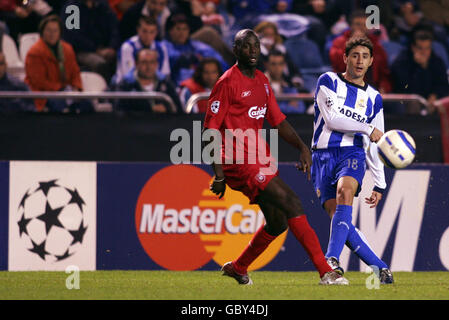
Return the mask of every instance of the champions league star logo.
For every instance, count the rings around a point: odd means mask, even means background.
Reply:
[[[41,258],[42,260],[55,262],[63,260],[73,255],[82,243],[87,229],[87,225],[85,225],[84,208],[86,204],[76,188],[71,189],[57,184],[57,180],[39,182],[38,188],[31,188],[22,196],[18,209],[19,220],[17,222],[19,229],[19,235],[27,244],[27,249]]]

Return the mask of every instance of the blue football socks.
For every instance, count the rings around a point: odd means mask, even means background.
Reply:
[[[375,266],[379,268],[379,270],[383,268],[388,268],[388,266],[376,255],[368,244],[366,239],[362,233],[352,224],[352,206],[344,205],[337,205],[336,210],[331,223],[331,231],[326,258],[334,257],[338,260],[345,244],[365,263],[369,266]]]
[[[352,206],[346,205],[337,205],[336,210],[331,222],[331,229],[330,236],[326,258],[335,257],[338,261],[343,248],[347,239],[348,235],[352,225]]]
[[[376,255],[368,244],[366,239],[364,235],[356,228],[353,225],[350,231],[349,231],[347,240],[346,244],[363,262],[369,266],[376,266],[380,270],[384,268],[388,268],[388,266],[381,260]]]

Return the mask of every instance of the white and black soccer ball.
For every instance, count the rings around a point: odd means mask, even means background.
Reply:
[[[63,260],[73,255],[79,249],[82,244],[87,228],[84,212],[86,204],[76,188],[71,188],[60,185],[55,179],[48,181],[42,181],[33,186],[22,196],[18,209],[18,218],[17,222],[19,229],[19,235],[25,246],[28,250],[47,262],[55,262]]]
[[[401,169],[406,167],[412,163],[415,157],[416,151],[416,145],[414,140],[411,135],[404,131],[395,129],[389,131],[385,133],[377,143],[379,157],[384,164],[390,168]]]

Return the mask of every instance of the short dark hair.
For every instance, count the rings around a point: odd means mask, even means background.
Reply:
[[[284,58],[285,60],[286,56],[284,53],[277,49],[273,49],[269,51],[267,57],[267,61],[269,58],[269,57],[273,56],[278,57],[280,56]]]
[[[61,33],[63,29],[62,21],[60,17],[58,15],[54,14],[52,15],[50,15],[42,19],[40,23],[39,24],[38,28],[40,36],[42,37],[44,29],[49,22],[57,22],[59,26]]]
[[[412,45],[416,45],[417,41],[419,41],[428,40],[433,41],[434,38],[432,33],[426,30],[418,30],[413,34],[412,41]]]
[[[188,17],[183,13],[174,13],[167,19],[166,26],[166,31],[170,31],[176,24],[183,23],[188,25],[190,29],[190,25]]]
[[[370,52],[370,55],[373,56],[373,45],[371,41],[365,36],[361,36],[363,37],[352,37],[346,42],[345,51],[347,57],[352,49],[358,46],[364,46],[368,48]]]
[[[216,65],[220,77],[223,73],[222,68],[220,63],[217,59],[210,57],[206,57],[200,60],[200,62],[196,68],[194,73],[192,77],[194,81],[198,83],[203,86],[205,86],[205,84],[202,78],[202,74],[204,70],[206,64],[208,64],[212,63]]]
[[[157,21],[154,17],[147,16],[143,15],[142,14],[139,18],[137,26],[138,29],[142,24],[153,25],[158,26]]]

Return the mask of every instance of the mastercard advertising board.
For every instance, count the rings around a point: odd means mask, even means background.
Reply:
[[[236,259],[251,240],[254,234],[265,222],[258,205],[251,205],[245,196],[228,188],[222,199],[211,193],[208,187],[214,176],[209,165],[173,165],[169,163],[89,163],[87,167],[78,163],[45,162],[45,171],[41,162],[0,162],[0,209],[4,214],[0,215],[0,270],[17,270],[23,267],[39,270],[55,270],[62,263],[73,263],[72,259],[78,259],[83,270],[219,270],[225,262]],[[366,172],[360,196],[353,202],[352,223],[365,235],[374,251],[395,271],[428,271],[449,270],[449,227],[446,213],[449,209],[447,181],[449,177],[449,167],[442,165],[415,164],[405,170],[386,169],[387,191],[377,208],[371,208],[362,201],[370,195],[375,183],[370,173]],[[285,232],[272,242],[266,251],[250,266],[250,270],[295,271],[313,271],[314,267],[306,253],[291,232]],[[305,212],[320,241],[323,252],[327,248],[330,220],[320,205],[312,183],[290,163],[280,163],[279,175],[300,198]],[[49,228],[35,219],[27,218],[48,208],[59,208],[57,203],[58,195],[64,195],[64,208],[60,216],[63,226]],[[339,258],[344,270],[365,271],[367,267],[348,248],[344,248]],[[42,235],[47,247],[41,245]]]
[[[142,247],[151,259],[166,270],[194,270],[200,268],[212,260],[221,265],[238,256],[248,244],[254,234],[264,223],[264,216],[257,205],[249,205],[248,199],[242,194],[231,189],[227,191],[221,200],[208,189],[212,179],[211,175],[202,169],[191,165],[178,165],[165,167],[150,178],[141,190],[137,202],[135,212],[136,233]],[[271,244],[267,251],[256,260],[250,268],[259,269],[272,260],[280,250],[285,240],[286,232]],[[172,256],[169,252],[176,253]]]

